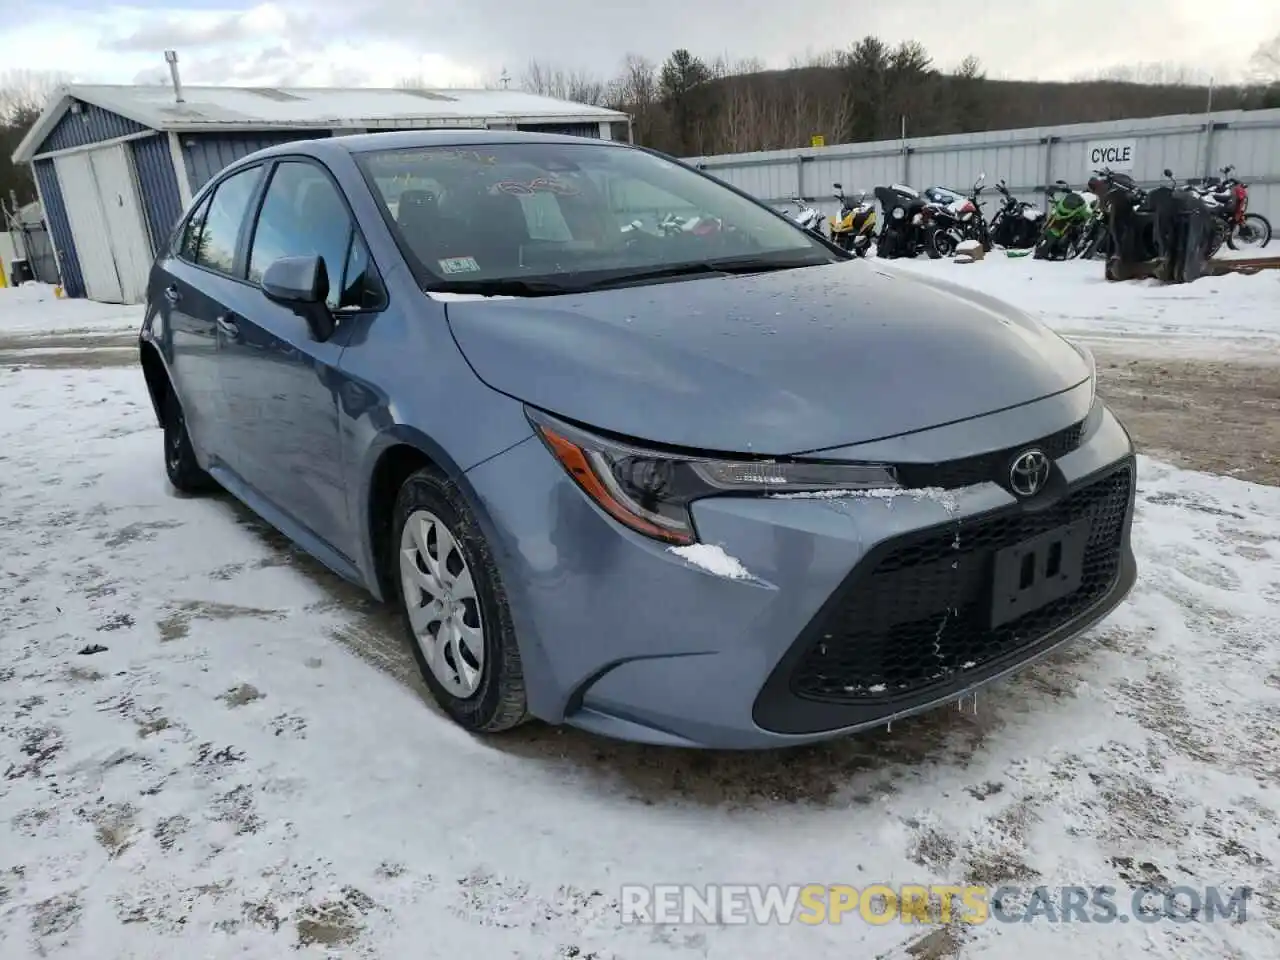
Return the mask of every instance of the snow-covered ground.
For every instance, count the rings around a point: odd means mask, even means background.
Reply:
[[[984,291],[1030,311],[1060,332],[1090,341],[1153,341],[1156,349],[1177,344],[1194,351],[1216,351],[1206,340],[1229,340],[1228,347],[1252,346],[1274,352],[1280,348],[1280,270],[1264,271],[1250,276],[1239,274],[1203,278],[1188,285],[1164,285],[1154,281],[1108,282],[1103,275],[1103,265],[1097,261],[1042,262],[1029,257],[1009,258],[997,249],[981,262],[961,265],[950,259],[933,261],[923,257],[916,260],[870,261],[878,266],[922,272]]]
[[[91,332],[137,330],[142,320],[143,308],[139,306],[120,306],[96,303],[83,299],[57,298],[54,286],[32,282],[18,287],[0,289],[0,339],[9,335],[44,334],[59,335]]]
[[[784,754],[721,755],[641,748],[535,726],[496,740],[473,740],[448,723],[405,678],[397,640],[381,617],[226,500],[179,498],[165,483],[157,431],[138,370],[0,367],[0,755],[0,957],[108,958],[321,956],[634,960],[804,957],[981,958],[1261,958],[1280,956],[1280,490],[1142,461],[1135,543],[1142,575],[1129,601],[1099,629],[1061,655],[981,694],[976,714],[946,709],[871,735]],[[1122,914],[1135,885],[1255,887],[1247,923],[997,923],[954,929],[920,944],[925,927],[846,921],[838,926],[621,926],[618,888],[627,883],[1005,883],[1118,886]],[[1143,313],[1141,295],[1116,293],[1139,322],[1202,325],[1200,314],[1227,314],[1188,291]],[[1043,264],[1044,283],[1018,280],[1022,264],[990,270],[1011,288],[1026,283],[1022,306],[1064,312],[1071,287]],[[1242,323],[1257,324],[1275,304],[1241,294]],[[974,277],[989,267],[920,266]],[[58,301],[46,326],[73,322]]]

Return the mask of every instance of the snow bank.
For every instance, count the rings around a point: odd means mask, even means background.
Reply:
[[[1186,285],[1167,285],[1152,281],[1110,282],[1105,279],[1101,261],[1044,262],[1026,258],[1009,258],[996,249],[982,263],[959,269],[951,260],[896,260],[888,262],[904,271],[925,273],[993,295],[1032,314],[1060,333],[1081,335],[1114,334],[1164,335],[1180,337],[1261,337],[1280,341],[1280,271],[1263,271],[1250,277],[1238,274],[1204,278]]]

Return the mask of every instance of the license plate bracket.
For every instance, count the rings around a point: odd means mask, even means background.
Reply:
[[[1090,521],[1086,518],[1051,530],[999,551],[994,555],[990,625],[996,628],[1076,591],[1082,583],[1084,556],[1090,529]]]

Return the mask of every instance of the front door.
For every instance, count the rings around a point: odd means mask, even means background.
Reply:
[[[349,560],[357,554],[348,514],[339,423],[339,362],[349,330],[342,320],[344,280],[350,260],[361,277],[368,260],[345,201],[334,179],[315,161],[288,159],[275,164],[249,243],[247,280],[229,306],[228,322],[220,327],[221,377],[229,426],[236,436],[236,470],[255,491]],[[288,307],[268,299],[258,286],[267,267],[281,257],[319,255],[325,262],[331,286],[328,305],[338,319],[335,335],[326,342],[316,341],[304,319]]]

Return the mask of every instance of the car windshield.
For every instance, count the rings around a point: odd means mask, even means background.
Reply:
[[[794,268],[832,262],[841,258],[796,225],[684,166],[643,151],[604,144],[553,142],[486,143],[476,148],[449,146],[378,151],[361,154],[357,159],[395,230],[399,244],[423,287],[428,290],[535,295],[571,292],[696,275]]]

